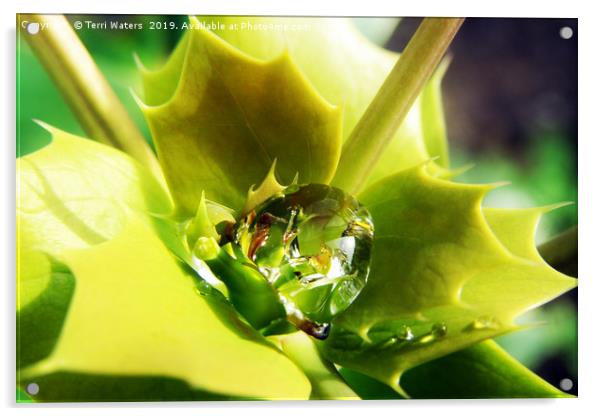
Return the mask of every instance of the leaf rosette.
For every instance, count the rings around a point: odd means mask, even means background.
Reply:
[[[18,384],[38,383],[40,399],[49,401],[358,398],[340,375],[351,370],[388,385],[399,395],[409,397],[448,397],[443,386],[428,380],[441,380],[448,368],[461,368],[465,392],[455,392],[455,397],[530,396],[560,396],[564,395],[517,362],[489,339],[518,328],[516,317],[574,287],[576,280],[553,269],[539,256],[533,239],[540,216],[555,207],[516,209],[482,208],[483,197],[497,185],[468,185],[452,182],[439,86],[448,61],[434,73],[356,198],[370,211],[375,226],[368,284],[349,308],[334,318],[331,334],[323,342],[311,339],[301,332],[271,335],[256,330],[237,306],[231,289],[215,278],[215,270],[193,254],[198,238],[219,242],[229,223],[293,182],[330,184],[337,170],[342,147],[398,57],[364,39],[346,19],[306,19],[309,32],[239,31],[210,32],[192,18],[194,30],[189,29],[162,69],[151,71],[139,64],[145,90],[137,100],[148,122],[167,187],[142,165],[120,151],[43,125],[52,135],[51,145],[18,160]],[[282,18],[244,18],[253,23],[287,23]],[[237,22],[237,17],[218,18],[226,26]]]

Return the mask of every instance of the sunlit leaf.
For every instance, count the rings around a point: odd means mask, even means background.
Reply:
[[[88,387],[103,383],[103,377],[162,377],[184,381],[189,389],[227,396],[284,399],[304,399],[310,394],[309,382],[297,367],[249,327],[241,322],[229,304],[209,296],[200,296],[193,277],[184,272],[171,254],[148,226],[132,218],[117,236],[108,242],[85,249],[64,251],[63,257],[76,281],[75,291],[58,342],[48,357],[20,371],[21,383],[37,382],[40,387],[39,398],[47,400],[63,400],[60,389],[50,388],[46,394],[51,378],[44,382],[38,378],[60,373],[66,383],[82,374]],[[80,400],[86,400],[91,393],[82,388]],[[99,375],[97,381],[89,377]],[[260,379],[262,383],[248,383]],[[109,395],[102,400],[114,399]]]
[[[354,304],[336,320],[336,329],[322,348],[328,357],[341,365],[363,372],[395,388],[403,371],[422,363],[464,348],[479,341],[515,329],[514,319],[523,312],[557,296],[575,285],[575,280],[557,272],[540,259],[524,257],[523,241],[532,242],[536,220],[546,209],[540,209],[536,217],[528,211],[530,220],[504,222],[491,216],[492,228],[481,210],[482,198],[493,186],[485,185],[462,185],[434,178],[427,173],[426,166],[422,165],[385,179],[366,190],[360,197],[372,214],[376,228],[370,276],[366,287]],[[514,233],[522,237],[519,244],[508,238]]]
[[[307,81],[286,51],[271,60],[258,60],[237,50],[206,29],[189,30],[165,68],[156,74],[143,71],[145,78],[145,91],[149,91],[149,100],[140,104],[149,123],[163,170],[180,215],[194,216],[203,190],[209,199],[236,209],[241,209],[250,187],[261,182],[273,163],[277,158],[277,178],[284,183],[290,183],[298,173],[300,183],[327,183],[332,177],[337,164],[341,145],[341,110],[331,105],[321,97]],[[163,89],[167,86],[175,87],[168,95]],[[193,18],[190,24],[199,24]]]
[[[400,55],[374,44],[361,34],[350,19],[338,18],[307,18],[303,19],[275,17],[261,17],[209,16],[198,18],[206,23],[219,22],[224,24],[224,30],[216,29],[215,33],[235,47],[258,59],[274,59],[286,50],[292,60],[322,96],[332,104],[343,106],[343,138],[347,139]],[[421,97],[413,106],[392,142],[374,167],[368,184],[390,174],[413,166],[434,156],[440,156],[442,161],[448,159],[446,146],[433,147],[434,154],[428,153],[431,149],[423,137],[423,120],[442,120],[442,106],[435,105],[440,84],[440,77],[445,70],[440,70],[433,80],[427,93],[425,110],[421,109]],[[422,114],[424,110],[435,112],[423,119]],[[229,25],[237,25],[237,30]],[[267,27],[273,30],[260,30]],[[258,25],[255,31],[253,25]]]
[[[119,233],[126,217],[133,213],[151,222],[150,217],[168,216],[171,212],[171,203],[160,185],[150,173],[131,158],[115,149],[65,132],[44,124],[45,128],[52,134],[52,144],[17,160],[17,174],[19,181],[17,204],[18,238],[26,238],[27,249],[40,250],[54,255],[67,248],[84,248],[106,241]]]
[[[17,326],[19,381],[22,387],[33,381],[41,387],[36,400],[79,400],[209,399],[213,397],[306,398],[310,392],[309,382],[293,363],[241,320],[230,304],[217,294],[201,287],[202,297],[198,291],[199,281],[174,257],[177,237],[165,218],[171,211],[171,204],[162,188],[147,172],[129,157],[109,147],[47,127],[53,135],[51,145],[18,160],[20,183],[17,212],[18,220],[18,305]],[[246,380],[262,376],[263,384],[250,384]],[[224,215],[212,207],[212,221]]]

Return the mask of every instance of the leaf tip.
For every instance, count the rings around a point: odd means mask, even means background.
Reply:
[[[248,191],[246,201],[243,207],[242,212],[243,214],[247,213],[260,204],[275,194],[283,191],[286,187],[280,184],[276,177],[276,170],[277,158],[274,159],[267,174],[261,184],[256,188],[252,184]]]
[[[141,59],[138,53],[133,51],[132,55],[136,68],[136,69],[144,75],[148,74],[150,71],[144,64]]]
[[[150,109],[151,107],[144,102],[132,87],[129,87],[128,91],[132,97],[136,104],[143,113],[147,113]]]
[[[32,121],[41,127],[45,130],[52,134],[54,134],[57,130],[56,128],[45,122],[41,120],[34,118],[33,117]]]

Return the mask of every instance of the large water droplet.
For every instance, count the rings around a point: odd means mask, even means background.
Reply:
[[[256,265],[258,269],[285,299],[288,310],[295,309],[310,321],[326,323],[349,307],[365,286],[368,275],[374,228],[369,212],[354,198],[340,189],[320,184],[295,185],[285,189],[283,193],[270,198],[239,221],[234,233],[234,241],[241,246],[247,255]],[[294,310],[289,315],[295,315]]]

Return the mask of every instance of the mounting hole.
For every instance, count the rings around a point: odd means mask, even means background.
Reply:
[[[566,40],[571,39],[573,36],[573,31],[571,27],[565,26],[560,29],[559,33],[561,37],[562,38]]]
[[[40,24],[36,22],[31,22],[33,23],[29,23],[26,28],[28,33],[32,35],[33,35],[37,34],[40,30]]]
[[[571,390],[573,387],[573,382],[572,380],[568,378],[563,378],[565,379],[560,380],[559,385],[562,390],[567,391]]]
[[[26,392],[31,395],[36,395],[38,394],[40,389],[38,384],[36,383],[31,383],[26,386]]]

